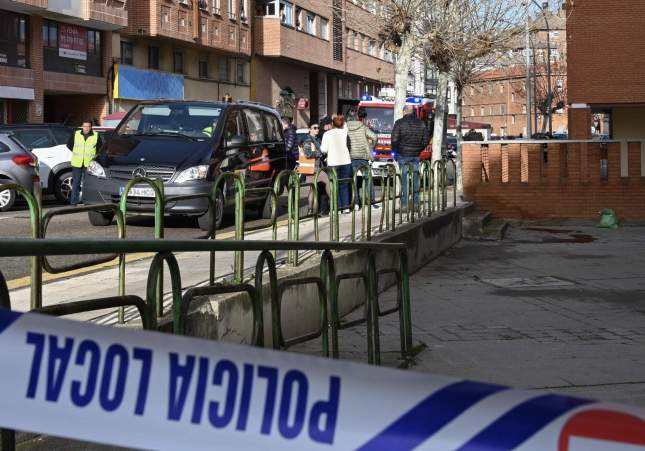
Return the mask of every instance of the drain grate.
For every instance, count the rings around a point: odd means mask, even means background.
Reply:
[[[485,279],[481,279],[482,282],[500,288],[518,289],[525,288],[540,288],[573,286],[576,285],[572,282],[551,276],[538,276],[540,277],[526,278],[507,278]]]

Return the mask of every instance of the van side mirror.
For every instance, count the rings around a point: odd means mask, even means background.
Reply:
[[[234,135],[229,139],[225,141],[225,147],[228,148],[236,148],[243,147],[247,146],[249,142],[247,137],[240,135]]]

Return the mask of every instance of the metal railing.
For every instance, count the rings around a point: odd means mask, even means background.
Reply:
[[[378,303],[379,275],[397,273],[397,306],[380,314],[399,312],[400,318],[402,360],[408,358],[412,349],[409,280],[406,248],[404,244],[360,242],[345,243],[333,242],[173,240],[126,240],[2,239],[0,243],[0,257],[34,256],[39,257],[63,255],[118,254],[152,252],[156,254],[151,263],[147,279],[145,303],[139,302],[135,296],[120,296],[60,304],[32,309],[37,312],[63,315],[125,305],[135,305],[140,311],[144,328],[157,328],[158,305],[163,304],[163,297],[157,296],[157,282],[165,261],[170,274],[172,303],[171,316],[174,334],[185,334],[190,303],[195,296],[239,292],[248,292],[252,305],[253,345],[263,346],[264,322],[262,312],[264,301],[263,273],[266,265],[269,273],[268,302],[271,307],[271,331],[274,349],[283,349],[318,337],[322,339],[321,350],[323,355],[329,356],[329,339],[331,339],[332,358],[339,358],[339,344],[338,331],[349,326],[341,323],[338,307],[338,289],[341,281],[353,278],[362,278],[366,289],[365,311],[369,312],[364,319],[351,325],[367,322],[368,342],[368,363],[380,363],[380,347],[378,339],[378,320],[380,310]],[[260,251],[255,268],[255,286],[243,283],[221,286],[212,286],[192,288],[183,293],[180,270],[174,252],[229,252]],[[298,285],[316,285],[318,289],[319,327],[313,332],[285,341],[282,328],[281,299],[288,288]],[[271,251],[322,251],[319,277],[292,278],[278,282],[276,264]],[[336,274],[333,251],[357,251],[369,251],[367,266],[364,273]],[[378,252],[398,252],[399,267],[377,269],[374,256]],[[11,308],[10,295],[0,271],[0,307]]]

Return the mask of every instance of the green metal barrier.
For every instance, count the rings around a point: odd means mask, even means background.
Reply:
[[[299,207],[299,199],[293,198],[296,194],[294,187],[299,183],[299,176],[296,171],[286,169],[279,172],[276,176],[274,182],[274,193],[279,193],[283,185],[283,179],[287,177],[287,191],[288,209],[287,240],[296,240],[295,236],[299,234],[298,225],[296,218],[296,211]],[[287,256],[287,263],[293,264],[295,258],[291,251]],[[277,252],[273,254],[277,258]]]
[[[456,208],[457,204],[457,169],[456,162],[452,159],[447,159],[447,164],[451,164],[453,167],[454,173],[453,171],[454,176],[453,185],[453,208]],[[446,191],[447,189],[448,185],[448,181],[447,166],[446,168]],[[447,202],[447,193],[446,195],[446,204]]]
[[[120,199],[119,206],[124,222],[127,216],[127,198],[130,190],[137,184],[147,184],[153,189],[155,206],[154,215],[154,238],[161,239],[164,237],[164,205],[163,200],[164,196],[163,187],[163,181],[159,178],[154,180],[146,177],[135,177],[126,184]],[[157,284],[157,298],[162,298],[163,290],[163,272],[160,272]],[[122,264],[120,267],[120,277],[123,270],[123,293],[119,294],[125,294],[125,258],[120,257]],[[124,309],[120,308],[118,314],[118,319],[121,324],[124,322]],[[123,230],[123,238],[125,238],[125,227]]]
[[[181,278],[178,264],[172,252],[168,251],[162,251],[157,253],[151,262],[147,282],[146,299],[153,328],[157,327],[157,319],[163,316],[163,290],[159,292],[157,282],[160,280],[163,273],[163,263],[166,262],[171,276],[172,307],[173,327],[173,332],[180,335],[182,292]]]
[[[441,209],[442,211],[445,210],[447,202],[447,175],[446,164],[444,160],[438,160],[433,163],[432,167],[435,174],[436,194],[436,200],[435,207],[437,210]]]
[[[115,214],[117,225],[117,237],[121,239],[125,238],[125,219],[122,212],[118,206],[114,204],[98,204],[93,205],[66,207],[50,210],[42,217],[42,238],[46,238],[48,227],[53,217],[93,211],[103,211],[110,210]],[[105,263],[113,260],[118,257],[123,257],[113,253],[113,254],[91,260],[58,267],[55,267],[50,264],[46,256],[42,260],[43,267],[48,273],[57,274],[81,268]],[[119,295],[125,295],[120,289]]]
[[[415,223],[415,214],[414,195],[416,192],[414,188],[414,176],[418,173],[418,169],[414,163],[410,162],[405,162],[402,166],[406,168],[406,177],[402,182],[407,188],[407,198],[405,199],[401,198],[401,206],[405,200],[406,218],[407,222]],[[403,194],[401,190],[401,197]]]
[[[254,313],[254,320],[256,324],[256,338],[254,341],[259,346],[264,346],[263,324],[264,290],[263,279],[264,267],[267,266],[269,275],[269,306],[277,305],[278,301],[278,287],[276,266],[274,257],[269,250],[262,250],[257,259],[255,270],[255,288],[258,295],[258,301],[253,307],[257,309]],[[273,343],[279,343],[279,339],[276,332],[280,326],[272,322],[272,330]],[[262,324],[262,328],[258,329],[257,323]],[[274,317],[272,314],[272,321]]]
[[[374,187],[371,168],[368,164],[359,167],[355,170],[354,177],[354,187],[357,187],[357,179],[359,175],[361,175],[362,191],[360,195],[361,201],[361,239],[371,240],[371,223],[372,201],[373,203],[372,194]]]
[[[425,216],[430,216],[432,212],[433,208],[434,177],[434,173],[432,170],[431,161],[427,160],[422,160],[419,167],[420,173],[420,185],[422,188],[422,196],[420,196],[421,206],[421,214]]]
[[[24,198],[28,205],[30,216],[30,221],[32,232],[32,238],[36,239],[40,238],[41,226],[41,209],[35,197],[24,188],[18,184],[10,183],[0,185],[0,192],[7,190],[13,190]],[[31,272],[30,277],[31,281],[30,302],[32,309],[42,307],[42,262],[40,257],[34,256],[31,259]]]
[[[323,172],[327,174],[331,187],[330,212],[329,211],[330,223],[330,241],[339,241],[339,227],[338,194],[338,179],[337,174],[334,168],[327,167],[318,169],[314,177],[314,183],[318,184],[319,175]]]
[[[245,188],[244,179],[240,174],[231,172],[224,172],[217,177],[211,191],[211,197],[215,203],[218,191],[223,189],[222,185],[228,179],[232,180],[235,186],[235,240],[244,240],[244,209],[245,202],[244,198]],[[234,281],[239,284],[243,279],[244,259],[242,251],[236,251],[234,259]],[[210,272],[209,279],[211,285],[214,284],[215,276],[215,254],[213,251],[210,256]],[[216,232],[213,229],[212,238],[214,241]],[[213,223],[215,216],[214,210],[211,218]],[[224,203],[226,203],[226,196],[224,196]],[[209,229],[214,228],[212,224]]]

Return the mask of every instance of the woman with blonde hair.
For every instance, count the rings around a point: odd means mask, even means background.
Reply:
[[[350,153],[347,145],[348,137],[348,133],[345,127],[345,119],[343,115],[334,115],[332,118],[332,129],[326,132],[323,136],[321,147],[321,152],[327,155],[327,166],[335,169],[338,179],[347,179],[353,177],[353,172],[351,162]],[[350,204],[350,186],[348,182],[340,182],[338,189],[338,201],[339,209],[344,213],[349,213],[353,207]]]

